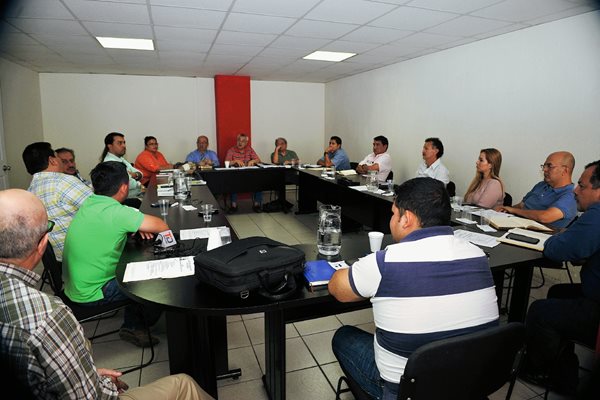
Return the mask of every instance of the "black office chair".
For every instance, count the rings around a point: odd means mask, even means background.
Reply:
[[[454,197],[456,194],[456,186],[454,182],[452,181],[448,181],[450,182],[446,185],[446,189],[449,197]]]
[[[510,399],[517,376],[525,341],[525,329],[523,324],[516,322],[468,334],[432,342],[419,348],[410,355],[400,382],[399,400],[441,399],[450,400],[483,400],[509,382],[509,387],[505,398]],[[367,400],[372,398],[358,386],[342,367],[344,374],[338,381],[336,396],[338,400],[341,393],[351,391],[357,400]],[[348,389],[341,389],[342,382],[348,383]]]
[[[393,170],[390,170],[390,171],[386,179],[387,180],[393,180]]]
[[[523,324],[515,322],[473,333],[432,342],[417,349],[408,359],[400,384],[399,400],[440,399],[480,400],[495,392],[509,382],[510,384],[505,398],[510,399],[516,379],[525,340],[525,329]]]
[[[357,162],[350,162],[350,165],[351,169],[356,170],[357,166],[358,168],[359,163]]]
[[[42,257],[42,264],[49,280],[50,285],[55,295],[61,299],[65,305],[69,307],[77,320],[81,323],[92,322],[112,317],[120,310],[128,306],[137,304],[130,300],[125,300],[104,305],[91,307],[92,306],[84,306],[73,301],[68,298],[63,289],[62,272],[62,263],[57,261],[55,254],[49,242]],[[121,372],[124,374],[139,370],[151,364],[154,359],[155,353],[149,326],[146,323],[146,328],[150,344],[150,350],[151,354],[149,360],[145,362],[142,361],[140,365]],[[116,333],[120,330],[118,329],[91,336],[87,339],[91,340]]]

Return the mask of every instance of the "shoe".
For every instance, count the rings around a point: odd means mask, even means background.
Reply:
[[[262,211],[261,205],[257,204],[256,203],[253,207],[253,211],[257,213],[261,213]]]
[[[142,330],[137,330],[125,328],[121,328],[119,332],[119,337],[123,340],[142,348],[149,347],[152,345],[156,345],[159,343],[159,339],[151,334],[149,338],[148,331]]]
[[[237,206],[230,206],[228,210],[228,214],[233,214],[237,212],[238,210]]]
[[[539,387],[546,388],[548,381],[548,377],[546,374],[538,373],[534,373],[522,371],[518,375],[519,379],[527,383],[532,384]]]

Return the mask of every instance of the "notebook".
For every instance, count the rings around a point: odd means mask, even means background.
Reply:
[[[329,262],[325,260],[315,260],[305,262],[304,276],[310,289],[319,286],[326,286],[331,278],[334,272],[340,269],[349,267],[345,261]]]
[[[552,232],[552,229],[542,224],[537,222],[530,219],[509,215],[503,216],[495,215],[489,217],[490,225],[497,229],[503,229],[518,228],[535,230],[545,232]]]

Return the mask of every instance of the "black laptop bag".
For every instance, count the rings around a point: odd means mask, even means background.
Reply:
[[[195,257],[196,277],[200,280],[217,288],[226,293],[246,298],[254,291],[266,297],[275,300],[286,298],[293,294],[297,290],[296,277],[303,272],[305,256],[303,251],[265,237],[251,237],[238,240],[210,251],[199,254]]]

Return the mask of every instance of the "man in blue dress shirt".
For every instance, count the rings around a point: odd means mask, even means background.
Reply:
[[[220,164],[218,158],[217,154],[213,151],[208,149],[209,142],[207,136],[202,135],[197,138],[197,149],[189,153],[186,158],[186,162],[192,162],[200,166],[206,166],[219,167]]]
[[[575,159],[571,153],[563,151],[550,154],[541,166],[543,172],[544,180],[536,184],[529,193],[527,193],[521,202],[513,206],[499,206],[497,210],[508,212],[515,215],[534,220],[555,229],[565,228],[575,217],[577,213],[577,207],[573,191],[572,174],[575,163]]]
[[[584,213],[570,226],[564,231],[549,238],[544,244],[544,254],[547,258],[558,261],[569,261],[581,265],[581,284],[558,284],[550,288],[547,299],[535,301],[530,307],[527,317],[527,361],[523,372],[525,380],[540,384],[548,383],[555,391],[570,395],[574,395],[578,382],[578,360],[574,353],[573,341],[595,347],[600,318],[600,160],[587,164],[574,192],[578,209]]]
[[[325,149],[324,156],[317,161],[317,164],[322,166],[329,167],[334,166],[338,170],[346,170],[351,169],[349,159],[345,151],[341,147],[342,143],[342,139],[337,136],[332,136],[329,142],[329,146]]]

